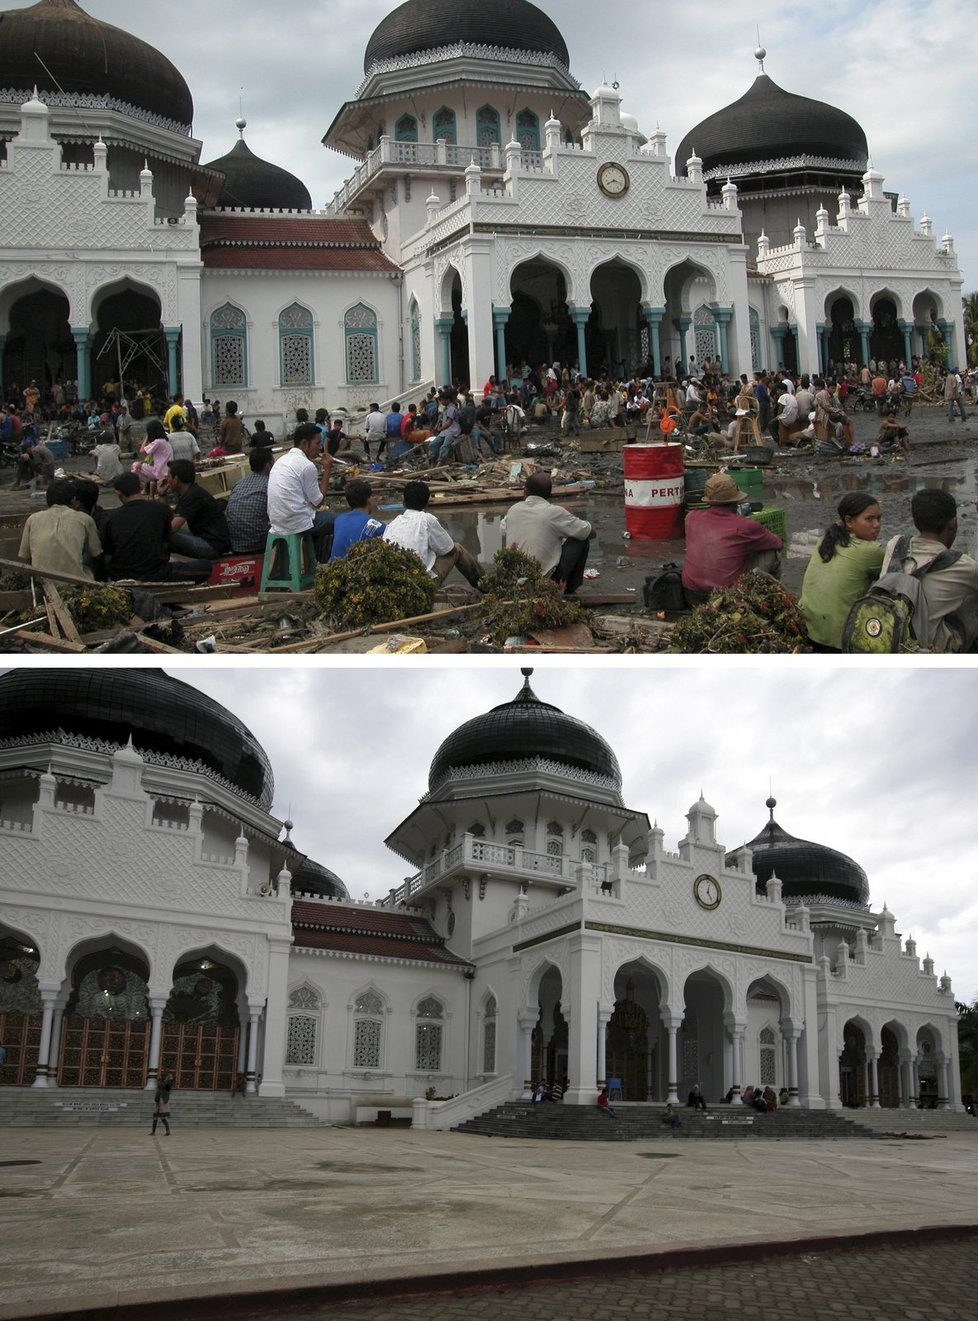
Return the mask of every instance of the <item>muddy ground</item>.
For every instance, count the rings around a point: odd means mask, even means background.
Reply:
[[[975,554],[978,532],[975,504],[978,493],[978,409],[969,404],[967,422],[947,422],[943,406],[917,405],[911,420],[911,453],[872,460],[867,446],[875,438],[878,421],[872,414],[856,414],[854,422],[857,439],[866,443],[866,453],[850,458],[830,458],[781,450],[764,470],[760,499],[765,506],[777,506],[785,510],[789,546],[782,580],[790,590],[798,592],[813,545],[834,516],[838,500],[848,491],[866,489],[878,494],[883,512],[883,538],[911,529],[910,501],[914,491],[927,486],[950,490],[959,504],[960,529],[957,546]],[[598,574],[586,583],[581,596],[628,593],[640,607],[643,580],[656,566],[683,559],[683,542],[653,542],[626,539],[620,456],[579,454],[569,441],[561,459],[544,461],[557,472],[593,478],[597,488],[588,495],[561,501],[595,525],[598,535],[592,547],[588,566]],[[453,536],[487,564],[502,543],[501,520],[515,495],[505,494],[499,504],[442,508],[432,505]],[[11,491],[12,471],[6,468],[0,475],[0,557],[15,559],[24,518],[42,505],[23,491]],[[396,491],[380,498],[380,517],[389,520],[397,513]],[[67,471],[89,471],[92,460],[82,457],[63,464]],[[446,585],[453,593],[465,585],[453,572]],[[103,492],[100,502],[110,509],[116,502],[113,491]],[[333,501],[338,509],[346,507],[340,495]],[[628,608],[619,604],[608,608],[618,612]],[[531,440],[544,438],[534,430]]]

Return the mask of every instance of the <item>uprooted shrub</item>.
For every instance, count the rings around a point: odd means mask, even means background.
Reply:
[[[320,614],[336,629],[355,629],[425,614],[431,611],[435,596],[435,585],[418,555],[380,537],[354,544],[344,557],[330,562],[318,570],[314,587],[314,598]]]
[[[543,575],[536,560],[516,547],[505,547],[495,554],[492,566],[479,582],[480,589],[485,593],[479,617],[481,623],[492,640],[499,646],[510,636],[522,636],[536,629],[553,629],[579,622],[583,614],[577,602],[566,597],[558,585]]]

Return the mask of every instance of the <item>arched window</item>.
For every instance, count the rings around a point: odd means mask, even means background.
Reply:
[[[560,870],[560,859],[563,852],[563,829],[557,821],[550,821],[547,826],[546,854],[554,861],[551,865],[556,872]]]
[[[492,106],[486,105],[477,110],[477,145],[483,148],[488,148],[494,145],[501,145],[501,122],[499,113]]]
[[[595,832],[589,829],[585,829],[581,835],[581,861],[593,864],[597,862],[597,840]]]
[[[396,121],[395,128],[395,141],[418,143],[418,126],[417,121],[413,116],[405,114]]]
[[[372,989],[359,994],[354,1004],[354,1033],[353,1064],[354,1068],[375,1069],[381,1067],[384,1005],[379,994]]]
[[[293,303],[280,314],[279,323],[281,386],[314,384],[313,330],[314,326],[312,313],[297,303]]]
[[[416,1047],[415,1069],[420,1072],[440,1072],[442,1065],[442,1021],[444,1014],[443,1005],[434,997],[427,997],[419,1003],[417,1008]]]
[[[412,298],[409,311],[410,331],[412,383],[421,380],[422,365],[421,338],[421,316],[416,300]]]
[[[759,315],[755,309],[751,308],[749,316],[752,368],[755,372],[761,370],[760,348],[761,340]]]
[[[483,824],[479,822],[474,822],[468,826],[468,833],[474,837],[480,839],[485,837],[485,828]]]
[[[760,1071],[760,1081],[763,1086],[775,1086],[777,1081],[776,1064],[776,1040],[775,1033],[770,1027],[765,1027],[759,1035]]]
[[[702,305],[694,312],[695,352],[697,363],[702,364],[708,359],[712,359],[718,352],[717,344],[716,325],[713,313],[706,305]]]
[[[497,1003],[495,998],[491,993],[485,1000],[483,1012],[483,1072],[488,1074],[496,1072],[496,1031]]]
[[[379,384],[378,359],[378,329],[376,313],[361,302],[346,313],[344,320],[347,378],[347,384]]]
[[[239,387],[247,385],[247,322],[244,312],[229,302],[211,314],[210,325],[212,383],[214,387]]]
[[[510,847],[522,847],[524,842],[524,825],[523,820],[513,819],[506,825],[507,842]]]
[[[541,148],[540,123],[539,118],[534,112],[526,108],[516,115],[516,139],[524,152],[539,152]]]
[[[317,1042],[321,1002],[318,992],[309,987],[300,987],[289,995],[286,1053],[285,1064],[295,1066],[311,1066],[316,1064]]]
[[[432,118],[434,141],[442,140],[453,145],[457,143],[457,137],[456,116],[454,111],[447,107],[441,107]]]

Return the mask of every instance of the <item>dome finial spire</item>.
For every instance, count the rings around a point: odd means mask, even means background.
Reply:
[[[761,44],[759,29],[759,24],[756,28],[757,41],[757,45],[755,49],[754,55],[759,64],[759,73],[763,74],[765,72],[764,67],[764,62],[767,53],[765,48]]]

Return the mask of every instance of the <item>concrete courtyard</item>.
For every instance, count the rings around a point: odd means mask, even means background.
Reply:
[[[163,1304],[159,1316],[286,1315],[291,1300],[310,1304],[446,1289],[566,1270],[574,1263],[600,1263],[603,1271],[639,1258],[687,1262],[686,1250],[703,1253],[703,1262],[757,1257],[760,1243],[805,1244],[814,1239],[836,1238],[846,1245],[866,1234],[978,1224],[978,1130],[925,1139],[752,1142],[663,1141],[629,1144],[532,1142],[402,1130],[180,1130],[177,1113],[171,1138],[125,1129],[9,1129],[0,1136],[0,1318],[69,1316],[86,1308],[134,1318],[144,1303]]]

